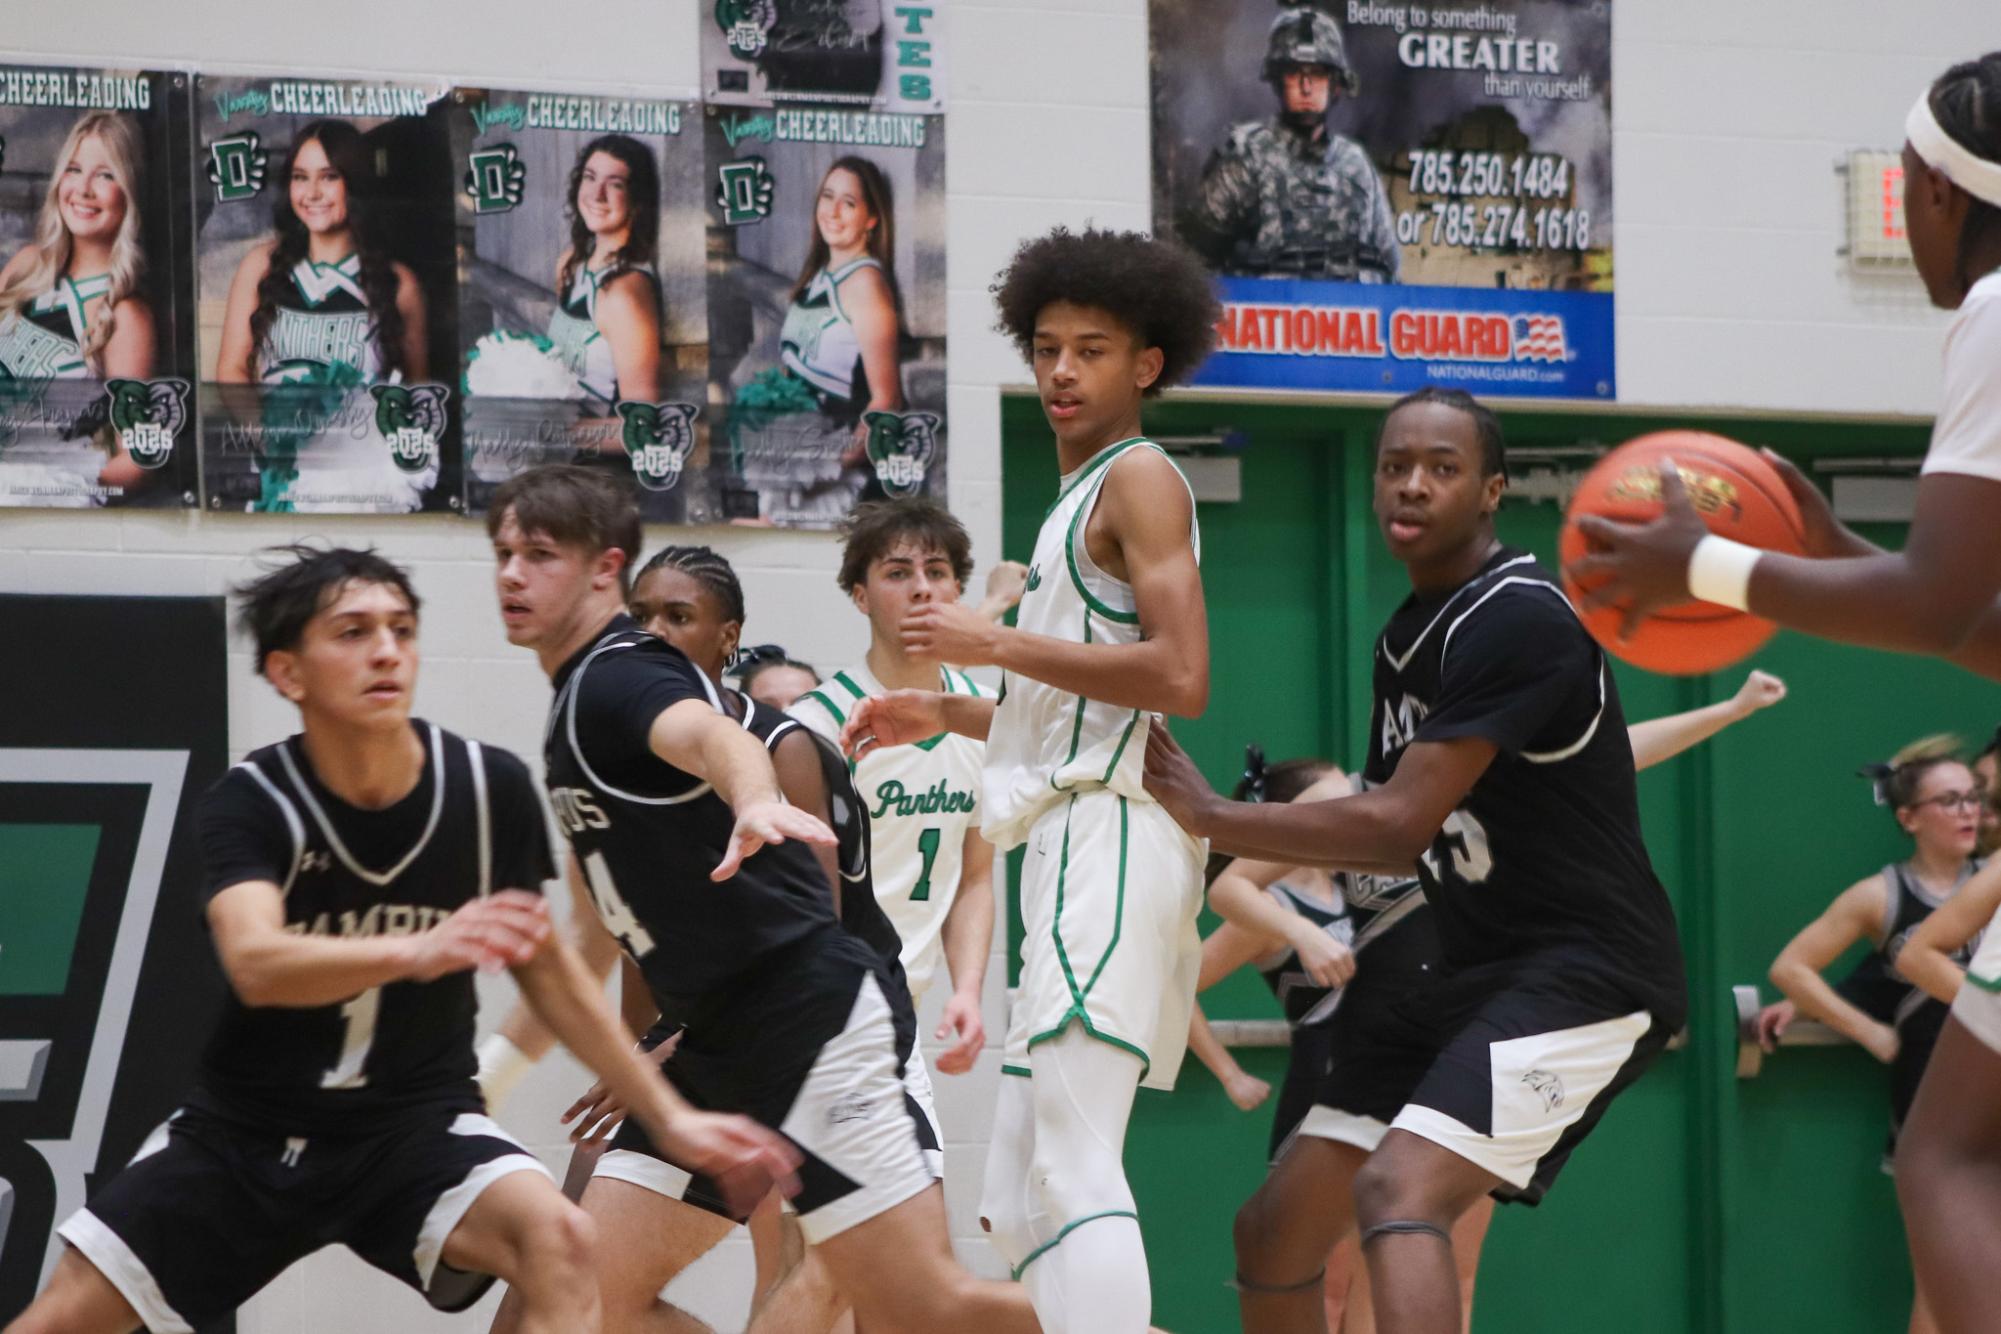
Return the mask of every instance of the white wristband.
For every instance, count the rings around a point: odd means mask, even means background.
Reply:
[[[1699,541],[1690,557],[1687,569],[1687,580],[1691,594],[1699,600],[1744,611],[1748,611],[1748,589],[1752,572],[1763,552],[1758,549],[1710,533]]]
[[[523,1052],[503,1033],[495,1032],[480,1042],[477,1048],[478,1066],[477,1080],[484,1096],[489,1112],[496,1110],[536,1063]]]

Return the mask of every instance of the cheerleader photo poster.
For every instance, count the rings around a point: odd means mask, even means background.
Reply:
[[[176,507],[193,502],[196,480],[193,307],[188,235],[189,77],[184,71],[0,66],[0,507]]]
[[[199,75],[196,86],[195,214],[201,362],[203,494],[208,509],[253,512],[402,513],[459,507],[457,303],[452,161],[444,88],[367,80]]]
[[[710,346],[711,398],[728,402],[721,459],[723,513],[731,521],[811,528],[833,528],[862,500],[946,493],[945,117],[877,113],[842,107],[785,105],[770,109],[707,107],[711,228]]]
[[[674,100],[460,88],[451,97],[461,263],[459,332],[462,342],[466,507],[480,513],[499,484],[526,468],[554,461],[608,469],[630,482],[648,522],[705,523],[716,518],[708,395],[704,165],[699,105]]]

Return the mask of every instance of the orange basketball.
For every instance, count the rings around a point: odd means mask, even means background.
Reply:
[[[1720,436],[1689,429],[1646,434],[1611,451],[1588,473],[1571,501],[1560,541],[1560,557],[1566,566],[1589,551],[1589,541],[1573,522],[1578,515],[1595,514],[1622,521],[1645,522],[1661,513],[1659,469],[1663,456],[1674,459],[1686,491],[1711,532],[1749,546],[1795,554],[1803,551],[1803,527],[1799,511],[1779,474],[1755,450]],[[1618,639],[1624,609],[1612,606],[1584,612],[1578,587],[1566,575],[1565,586],[1591,634],[1614,656],[1657,673],[1680,675],[1708,673],[1742,660],[1763,645],[1777,630],[1773,622],[1717,604],[1691,601],[1654,612],[1627,641]]]

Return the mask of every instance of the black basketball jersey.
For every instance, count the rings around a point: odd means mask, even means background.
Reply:
[[[1879,1022],[1905,1028],[1912,1018],[1935,1007],[1935,1014],[1924,1014],[1928,1021],[1943,1022],[1946,1007],[1897,973],[1897,959],[1912,932],[1952,895],[1934,895],[1911,871],[1910,862],[1892,862],[1883,869],[1883,927],[1879,946],[1867,954],[1837,989],[1852,1004]],[[1961,967],[1968,963],[1981,942],[1978,935],[1948,956]],[[1980,858],[1966,858],[1952,887],[1956,890],[1981,868]]]
[[[662,761],[648,746],[652,722],[669,707],[689,699],[725,713],[715,687],[683,654],[621,614],[559,670],[545,741],[546,780],[559,823],[570,840],[599,917],[641,969],[666,1021],[696,1028],[727,1006],[730,991],[759,977],[764,960],[819,933],[840,936],[828,887],[810,847],[795,840],[762,848],[726,883],[711,881],[736,822],[729,807],[708,784]]]
[[[852,770],[833,743],[779,711],[760,705],[741,693],[731,692],[733,701],[740,701],[745,729],[757,736],[774,755],[779,741],[796,733],[811,739],[828,792],[829,823],[838,840],[837,859],[843,881],[839,914],[842,927],[874,949],[901,980],[901,938],[877,899],[873,888],[871,858],[871,829],[865,805],[853,785]]]
[[[1408,598],[1392,617],[1376,645],[1368,781],[1386,783],[1409,744],[1475,736],[1493,743],[1499,752],[1419,860],[1424,893],[1434,907],[1445,961],[1453,971],[1492,970],[1499,984],[1526,971],[1565,978],[1646,1009],[1676,1027],[1686,1014],[1685,985],[1673,914],[1641,839],[1634,765],[1625,722],[1610,669],[1557,585],[1529,554],[1503,547],[1467,582],[1444,596]]]
[[[1289,945],[1272,955],[1256,961],[1254,965],[1278,1002],[1289,1025],[1317,1022],[1330,1009],[1339,989],[1319,985],[1299,964],[1297,953]],[[1355,923],[1343,902],[1327,905],[1278,881],[1267,887],[1266,892],[1283,908],[1299,915],[1341,943],[1351,945],[1355,938]]]
[[[247,881],[268,881],[281,889],[288,932],[346,938],[415,934],[430,929],[473,898],[507,887],[537,892],[553,873],[542,807],[527,767],[515,755],[415,722],[427,755],[422,775],[413,792],[384,810],[361,810],[342,801],[316,778],[299,736],[253,752],[212,787],[200,806],[200,834],[209,896]],[[303,1008],[246,1006],[231,994],[201,1062],[195,1103],[225,1117],[309,1133],[367,1129],[418,1106],[430,1112],[440,1101],[480,1107],[473,1043],[476,1003],[472,974],[461,971],[429,982],[402,981],[370,989],[340,1004]]]

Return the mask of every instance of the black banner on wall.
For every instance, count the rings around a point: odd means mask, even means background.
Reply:
[[[172,1112],[188,1083],[222,986],[199,909],[199,857],[192,814],[200,796],[227,768],[225,605],[220,598],[0,596],[0,694],[9,704],[0,714],[0,1321],[25,1307],[57,1253],[52,1229],[128,1160],[150,1130]]]

